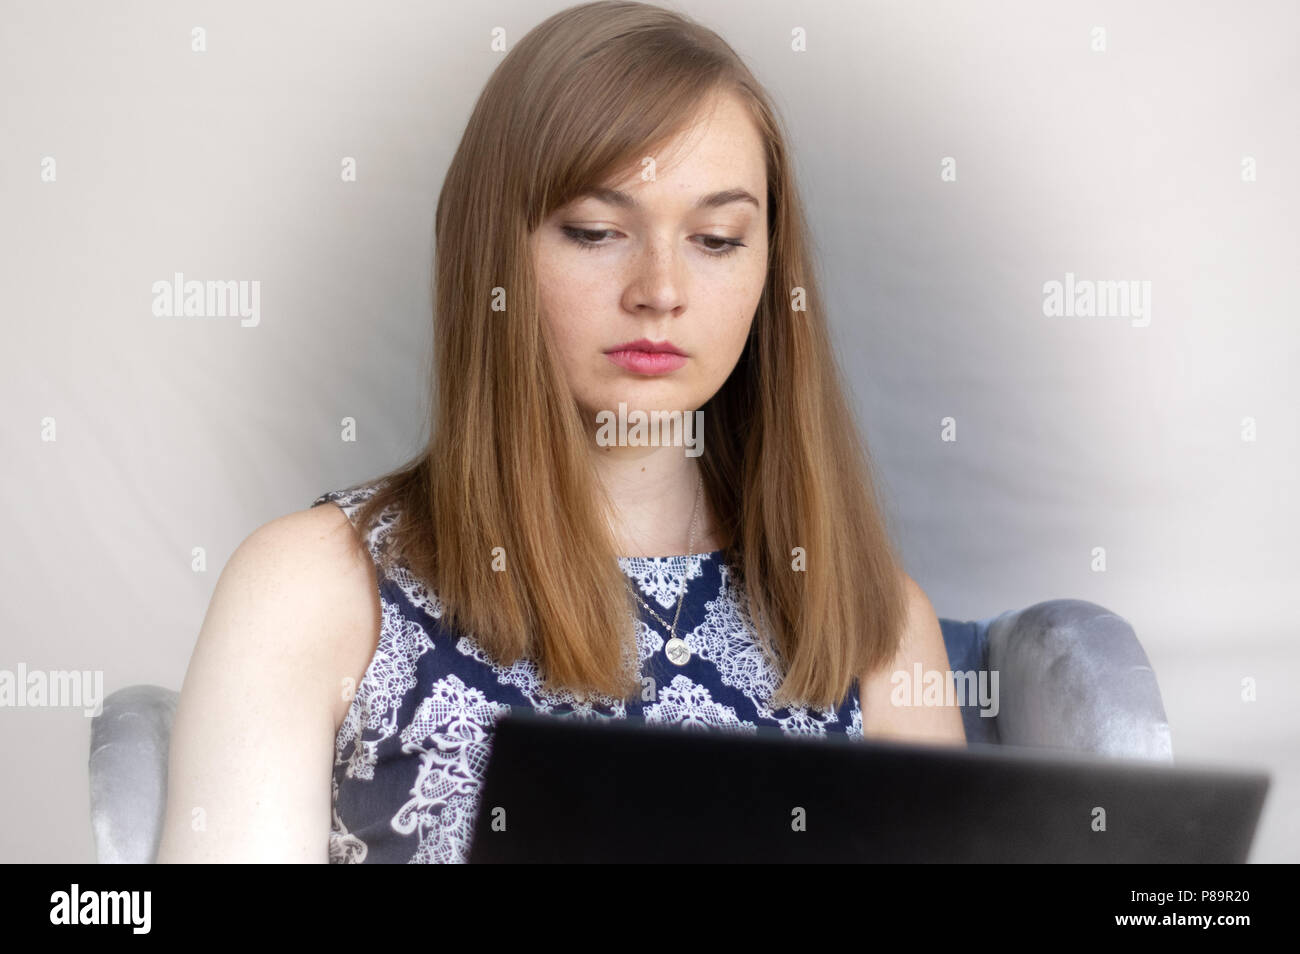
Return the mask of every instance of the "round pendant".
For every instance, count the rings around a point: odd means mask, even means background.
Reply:
[[[690,651],[686,642],[679,638],[674,637],[667,642],[665,649],[665,653],[668,659],[676,665],[681,666],[686,665],[690,658]]]

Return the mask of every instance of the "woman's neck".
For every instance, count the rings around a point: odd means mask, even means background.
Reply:
[[[681,447],[597,446],[594,441],[591,448],[595,470],[611,502],[613,510],[611,525],[618,553],[623,556],[660,556],[714,551],[722,546],[716,535],[716,523],[708,505],[707,496],[698,484],[701,476],[700,457],[687,457]],[[696,507],[693,544],[690,539],[692,511]],[[699,489],[698,508],[695,500]]]

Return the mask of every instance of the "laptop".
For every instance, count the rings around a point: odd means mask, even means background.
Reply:
[[[585,720],[514,709],[496,723],[468,859],[470,863],[535,862],[657,863],[662,862],[737,863],[812,862],[1245,863],[1271,778],[1263,771],[1197,768],[1036,748],[978,745],[965,748],[844,737],[792,738],[769,726],[750,734],[612,719]]]

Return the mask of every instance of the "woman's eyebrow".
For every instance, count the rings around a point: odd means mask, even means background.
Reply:
[[[758,209],[761,203],[748,191],[739,187],[706,194],[695,202],[695,208],[715,208],[739,201],[752,203]],[[587,197],[593,198],[625,209],[639,209],[640,205],[634,197],[627,193],[616,189],[601,187],[590,187],[582,190],[575,196],[575,200]]]

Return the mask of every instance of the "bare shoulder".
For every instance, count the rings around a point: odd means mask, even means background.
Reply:
[[[945,685],[949,679],[950,665],[937,615],[925,591],[907,573],[902,575],[907,611],[898,654],[890,664],[864,676],[860,683],[865,736],[911,742],[929,742],[965,745],[965,735],[959,708],[948,704],[946,692],[936,701],[936,692],[925,692],[926,686]],[[915,686],[918,663],[923,681]]]
[[[173,725],[168,774],[168,797],[158,861],[325,861],[328,841],[335,734],[347,707],[344,687],[360,678],[373,651],[379,611],[373,564],[346,515],[337,506],[325,505],[284,515],[257,528],[237,546],[217,581],[189,663]]]
[[[336,505],[324,504],[279,517],[255,529],[235,550],[222,573],[209,610],[229,609],[236,613],[261,612],[263,622],[277,618],[285,624],[258,636],[271,638],[270,648],[308,662],[318,662],[337,669],[340,656],[372,655],[375,641],[364,638],[379,622],[378,589],[373,561],[347,515]],[[237,633],[223,630],[223,638],[238,640]]]
[[[355,686],[373,656],[382,619],[374,561],[345,512],[331,502],[281,516],[255,530],[233,555],[227,570],[246,580],[247,585],[262,590],[263,599],[274,600],[277,592],[284,596],[283,610],[311,624],[285,626],[279,633],[280,638],[302,640],[300,645],[286,644],[284,649],[313,667],[324,667],[335,690],[331,692],[331,722],[336,732],[344,719],[351,695],[342,690]]]

